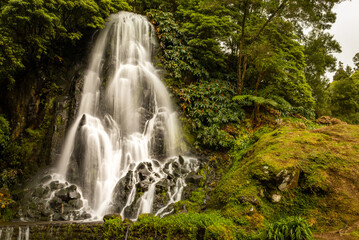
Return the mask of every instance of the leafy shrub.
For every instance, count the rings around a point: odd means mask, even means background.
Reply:
[[[311,232],[310,227],[306,220],[300,217],[288,217],[272,224],[268,224],[264,237],[264,239],[273,240],[284,240],[288,239],[295,240],[307,240],[314,239]]]
[[[275,107],[279,104],[277,102],[271,99],[267,99],[259,96],[249,95],[238,95],[233,98],[233,100],[237,101],[240,105],[249,106],[251,106],[255,104],[273,106],[271,107]]]
[[[242,109],[232,99],[235,94],[235,89],[231,83],[219,81],[206,81],[204,82],[192,84],[185,88],[181,89],[175,91],[181,101],[180,104],[187,117],[187,120],[195,136],[195,140],[194,144],[205,147],[209,147],[217,149],[224,148],[229,148],[233,146],[234,142],[234,137],[229,133],[234,130],[229,126],[234,123],[237,123],[245,117]]]
[[[0,115],[0,153],[7,145],[9,141],[10,137],[10,127],[9,123],[6,119],[6,118]]]
[[[244,106],[254,106],[255,104],[259,104],[260,106],[264,106],[276,109],[277,110],[284,116],[294,115],[298,115],[298,114],[305,117],[309,119],[314,119],[315,117],[314,109],[308,109],[301,106],[299,107],[293,107],[291,104],[281,97],[274,95],[267,98],[261,97],[262,96],[246,95],[240,95],[233,98],[239,105]]]

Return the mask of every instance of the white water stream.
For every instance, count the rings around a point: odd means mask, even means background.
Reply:
[[[68,133],[57,173],[61,180],[73,183],[78,186],[92,213],[93,218],[100,218],[107,213],[114,212],[120,212],[122,216],[137,219],[138,215],[144,213],[155,213],[159,215],[165,215],[169,212],[168,206],[181,199],[183,188],[186,184],[184,179],[187,173],[197,169],[196,159],[178,157],[180,147],[179,143],[182,139],[176,113],[172,108],[169,94],[160,79],[152,62],[154,52],[156,45],[154,30],[152,26],[145,17],[131,13],[122,12],[110,17],[109,21],[98,37],[91,56],[89,66],[86,72],[81,100],[76,119]],[[158,184],[172,179],[172,184],[163,185],[167,190],[167,201],[154,212],[153,204]],[[121,203],[116,202],[125,195],[126,199]],[[138,195],[140,185],[142,193]]]

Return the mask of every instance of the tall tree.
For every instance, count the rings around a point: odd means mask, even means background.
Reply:
[[[206,69],[213,73],[221,71],[226,68],[228,62],[227,49],[225,49],[226,43],[230,35],[235,31],[236,25],[231,19],[229,15],[228,9],[224,6],[222,1],[218,0],[188,0],[190,1],[180,0],[177,13],[178,17],[182,23],[182,30],[189,40],[188,44],[193,47],[194,53]]]
[[[336,76],[337,76],[336,80],[332,82],[330,86],[329,91],[331,98],[331,109],[332,115],[350,123],[359,124],[359,71],[357,71],[351,75],[347,74],[349,73],[342,68],[338,70]]]
[[[359,69],[359,53],[356,53],[354,57],[353,58],[353,62],[355,66],[355,70],[358,71]]]
[[[263,34],[263,30],[275,19],[279,18],[289,20],[298,27],[298,31],[301,32],[301,27],[310,25],[320,29],[327,29],[335,20],[335,15],[332,11],[335,3],[341,2],[341,0],[306,1],[300,0],[273,0],[267,1],[253,0],[237,1],[233,0],[228,3],[233,4],[237,3],[242,6],[241,9],[241,16],[238,20],[241,26],[241,36],[239,40],[238,67],[238,73],[237,90],[238,94],[242,93],[248,62],[247,47],[259,40],[259,36]]]
[[[336,70],[336,59],[332,53],[341,52],[341,48],[338,42],[332,38],[334,37],[328,33],[316,29],[309,33],[308,37],[305,37],[304,40],[306,66],[304,70],[305,76],[308,83],[311,87],[313,96],[316,102],[315,111],[318,116],[330,114],[327,111],[328,107],[328,103],[326,94],[326,90],[329,86],[329,79],[325,76],[326,72],[332,72]]]

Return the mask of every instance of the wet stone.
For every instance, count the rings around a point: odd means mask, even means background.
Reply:
[[[169,173],[168,175],[167,173],[167,178],[168,180],[172,180],[175,179],[175,176]]]
[[[40,182],[43,183],[43,184],[48,182],[51,181],[52,177],[51,175],[47,175],[43,177]]]
[[[81,197],[80,193],[75,190],[70,190],[70,188],[68,193],[69,199],[77,199],[81,198]]]
[[[189,173],[191,171],[186,170],[188,169],[182,168],[180,171],[182,175],[185,174]]]
[[[195,183],[199,183],[201,179],[202,181],[203,177],[204,176],[193,174],[195,173],[193,173],[189,174],[186,178],[186,182]]]
[[[61,199],[55,196],[55,197],[52,198],[49,202],[51,208],[56,210],[57,209],[61,209],[62,201]]]
[[[43,209],[41,212],[41,216],[45,217],[49,217],[51,215],[51,211],[47,209]]]
[[[57,190],[62,188],[65,187],[65,184],[61,183],[58,182],[60,181],[52,181],[50,184],[50,189],[53,190]]]
[[[83,207],[83,203],[81,199],[78,199],[74,200],[70,200],[69,202],[70,206],[71,206],[76,209],[79,209]]]
[[[180,164],[183,165],[185,161],[183,157],[182,157],[180,154],[178,159]]]
[[[68,201],[69,197],[68,195],[69,195],[68,189],[60,189],[59,191],[55,193],[55,196],[59,198],[64,201]]]
[[[54,215],[53,213],[52,220],[57,221],[62,220],[61,215],[62,214],[56,213]]]
[[[45,192],[45,189],[41,186],[37,188],[36,188],[33,194],[33,196],[38,197],[39,197],[39,198],[43,196]]]

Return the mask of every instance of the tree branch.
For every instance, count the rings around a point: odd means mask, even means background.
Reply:
[[[286,5],[289,0],[284,0],[273,13],[272,13],[264,24],[252,40],[252,41],[256,41],[257,40],[259,36],[265,28],[272,20]]]

